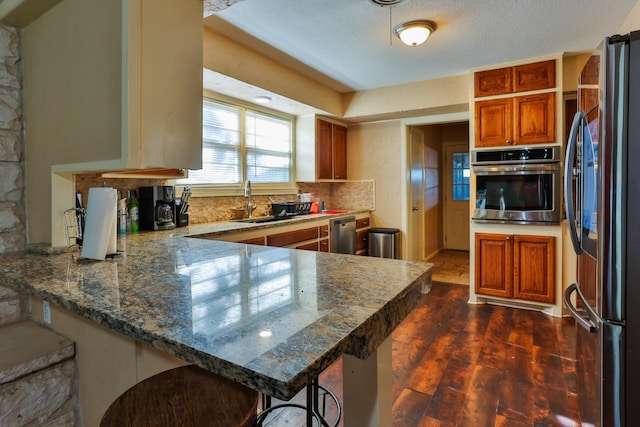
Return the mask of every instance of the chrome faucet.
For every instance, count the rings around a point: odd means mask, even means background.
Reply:
[[[253,213],[256,208],[256,204],[251,195],[251,184],[250,180],[246,180],[245,182],[244,189],[244,197],[247,198],[247,204],[248,218],[252,218],[253,217]]]

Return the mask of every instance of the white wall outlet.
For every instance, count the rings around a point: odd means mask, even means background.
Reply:
[[[47,301],[43,301],[43,319],[45,323],[50,324],[51,322],[51,318],[50,303]]]

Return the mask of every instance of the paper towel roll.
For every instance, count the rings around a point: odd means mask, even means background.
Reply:
[[[111,254],[116,253],[117,213],[117,191],[112,188],[97,187],[89,189],[87,209],[85,225],[81,256],[87,258],[99,260],[104,260],[107,254]]]

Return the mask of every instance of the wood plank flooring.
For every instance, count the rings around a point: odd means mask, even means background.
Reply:
[[[460,426],[579,426],[578,403],[576,384],[574,324],[572,320],[554,318],[538,312],[488,305],[467,305],[468,286],[435,282],[432,291],[424,296],[420,304],[393,333],[393,427]],[[342,400],[342,364],[339,360],[322,374],[320,383],[332,389]],[[272,426],[303,426],[305,422],[291,413],[286,413],[266,425]],[[304,396],[295,398],[303,402]]]

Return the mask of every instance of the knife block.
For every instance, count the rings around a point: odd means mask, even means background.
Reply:
[[[189,222],[189,217],[188,213],[179,213],[177,214],[178,218],[176,224],[177,227],[183,227],[188,226]]]
[[[181,207],[181,202],[182,201],[178,200],[175,203],[175,212],[174,221],[176,225],[176,227],[183,227],[188,226],[189,221],[189,217],[188,213],[180,213]]]

